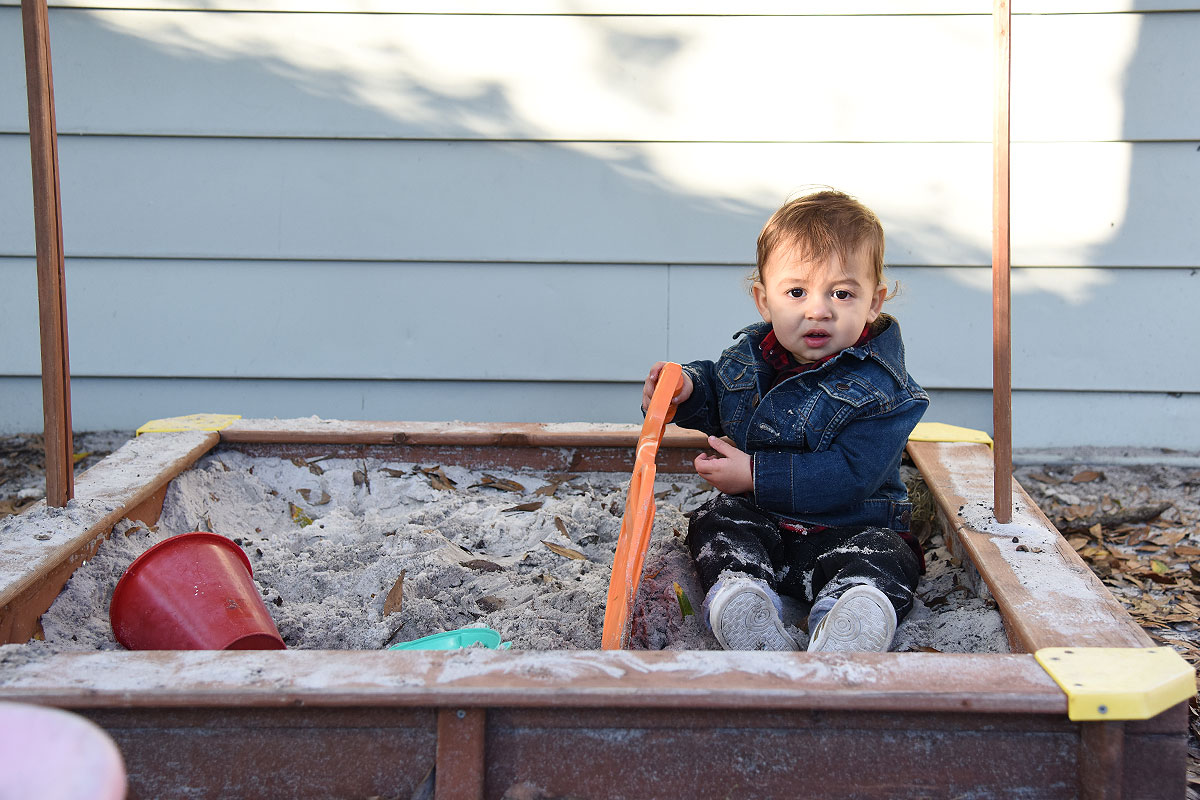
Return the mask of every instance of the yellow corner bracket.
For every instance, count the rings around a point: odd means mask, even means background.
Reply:
[[[242,415],[217,414],[205,413],[153,420],[147,422],[137,429],[136,435],[140,437],[143,433],[166,432],[201,431],[219,431],[229,426],[236,420],[240,419]]]
[[[963,442],[987,444],[990,448],[994,442],[989,435],[984,431],[936,422],[922,422],[917,424],[909,436],[909,441],[942,442]]]
[[[1038,662],[1068,696],[1068,716],[1073,721],[1131,720],[1148,719],[1181,702],[1189,700],[1197,691],[1195,670],[1171,647],[1130,648],[1050,647],[1038,650],[1034,655]]]

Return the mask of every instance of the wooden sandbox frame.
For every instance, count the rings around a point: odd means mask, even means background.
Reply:
[[[912,442],[909,451],[935,496],[948,541],[1004,615],[1013,654],[837,654],[656,651],[253,651],[98,652],[40,656],[20,647],[0,650],[0,699],[68,708],[103,726],[121,747],[130,778],[130,797],[371,797],[500,798],[515,787],[530,797],[615,798],[668,797],[1182,797],[1186,770],[1186,702],[1144,721],[1071,722],[1065,695],[1031,655],[1042,646],[1147,647],[1153,644],[1015,483],[1014,526],[1046,534],[1033,574],[1011,559],[1011,529],[990,533],[967,524],[970,506],[991,503],[992,464],[987,445]],[[124,517],[156,521],[170,480],[215,448],[289,457],[377,457],[410,462],[571,471],[627,471],[632,463],[637,426],[242,420],[219,432],[144,434],[78,478],[74,516],[51,535],[4,537],[0,552],[27,565],[0,583],[0,636],[5,643],[26,642],[70,575]],[[704,442],[702,435],[670,427],[660,449],[659,472],[685,472]],[[139,474],[135,486],[113,476]]]

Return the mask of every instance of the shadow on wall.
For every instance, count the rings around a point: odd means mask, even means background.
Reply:
[[[271,287],[295,261],[327,266],[326,284],[362,274],[347,263],[426,265],[457,280],[469,267],[532,275],[529,264],[573,276],[540,293],[538,309],[521,303],[529,288],[516,281],[490,281],[486,297],[459,299],[473,321],[467,335],[503,341],[472,369],[464,369],[478,341],[456,342],[445,326],[447,286],[435,279],[411,282],[403,298],[380,298],[374,278],[354,292],[308,284],[286,287],[287,302],[259,302],[252,321],[229,313],[201,348],[171,338],[180,317],[203,317],[230,300],[219,288],[169,292],[170,303],[124,318],[72,307],[73,367],[81,374],[188,377],[630,382],[657,356],[704,357],[754,313],[730,279],[711,281],[712,292],[680,293],[699,265],[739,279],[752,260],[754,239],[763,221],[787,195],[809,183],[833,183],[878,208],[889,228],[889,261],[907,288],[900,301],[914,374],[926,385],[952,393],[986,392],[990,379],[990,282],[986,279],[988,196],[962,187],[990,186],[990,152],[985,143],[921,142],[891,148],[848,141],[744,141],[725,123],[747,110],[693,114],[707,99],[679,75],[711,70],[713,103],[735,104],[737,91],[717,85],[725,61],[707,57],[690,26],[602,17],[521,20],[522,40],[505,16],[383,15],[365,32],[357,15],[184,13],[55,9],[52,14],[60,129],[83,134],[126,133],[144,137],[63,136],[66,251],[101,284],[108,264],[152,265],[163,276],[208,265],[231,265],[273,301]],[[1042,316],[1086,314],[1109,278],[1096,270],[1017,270],[1014,315],[1029,300]],[[1018,388],[1072,390],[1071,380],[1046,379],[1044,336],[1016,346]],[[32,221],[24,195],[0,224],[0,246],[8,256],[32,253]],[[640,282],[613,265],[640,265],[656,293],[650,305],[621,306],[619,297]],[[36,319],[17,307],[16,320],[30,320],[25,353],[0,373],[36,375]],[[319,303],[323,319],[353,319],[360,328],[352,337],[319,325],[295,325]],[[680,316],[696,310],[715,319],[707,330],[681,325]],[[854,109],[816,106],[804,113],[852,119]],[[1120,231],[1088,257],[1107,264]],[[110,347],[113,340],[138,343],[125,356]],[[547,323],[556,327],[557,346],[545,345]],[[431,358],[431,337],[450,354]],[[941,418],[990,428],[985,419]],[[185,279],[165,277],[161,287],[181,287]],[[247,362],[248,339],[260,354]],[[168,333],[147,341],[146,328]],[[900,53],[879,52],[881,65]]]

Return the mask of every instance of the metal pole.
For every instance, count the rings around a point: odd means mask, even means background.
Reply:
[[[993,289],[993,329],[994,517],[1000,523],[1011,521],[1012,499],[1011,389],[1010,262],[1010,152],[1011,9],[1009,0],[994,0],[993,10],[995,59],[994,68],[995,97],[993,143],[993,242],[992,265]]]
[[[59,171],[47,7],[46,0],[22,0],[22,10],[30,131],[40,329],[47,503],[54,507],[63,507],[73,496],[73,452],[63,250]]]

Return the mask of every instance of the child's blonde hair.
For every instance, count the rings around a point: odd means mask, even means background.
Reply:
[[[845,265],[851,255],[863,248],[874,272],[876,285],[884,283],[883,264],[885,241],[883,228],[875,214],[853,197],[832,189],[825,189],[790,200],[774,213],[764,226],[757,241],[757,281],[762,282],[764,267],[771,254],[779,247],[794,247],[804,260],[821,260],[836,252]]]

